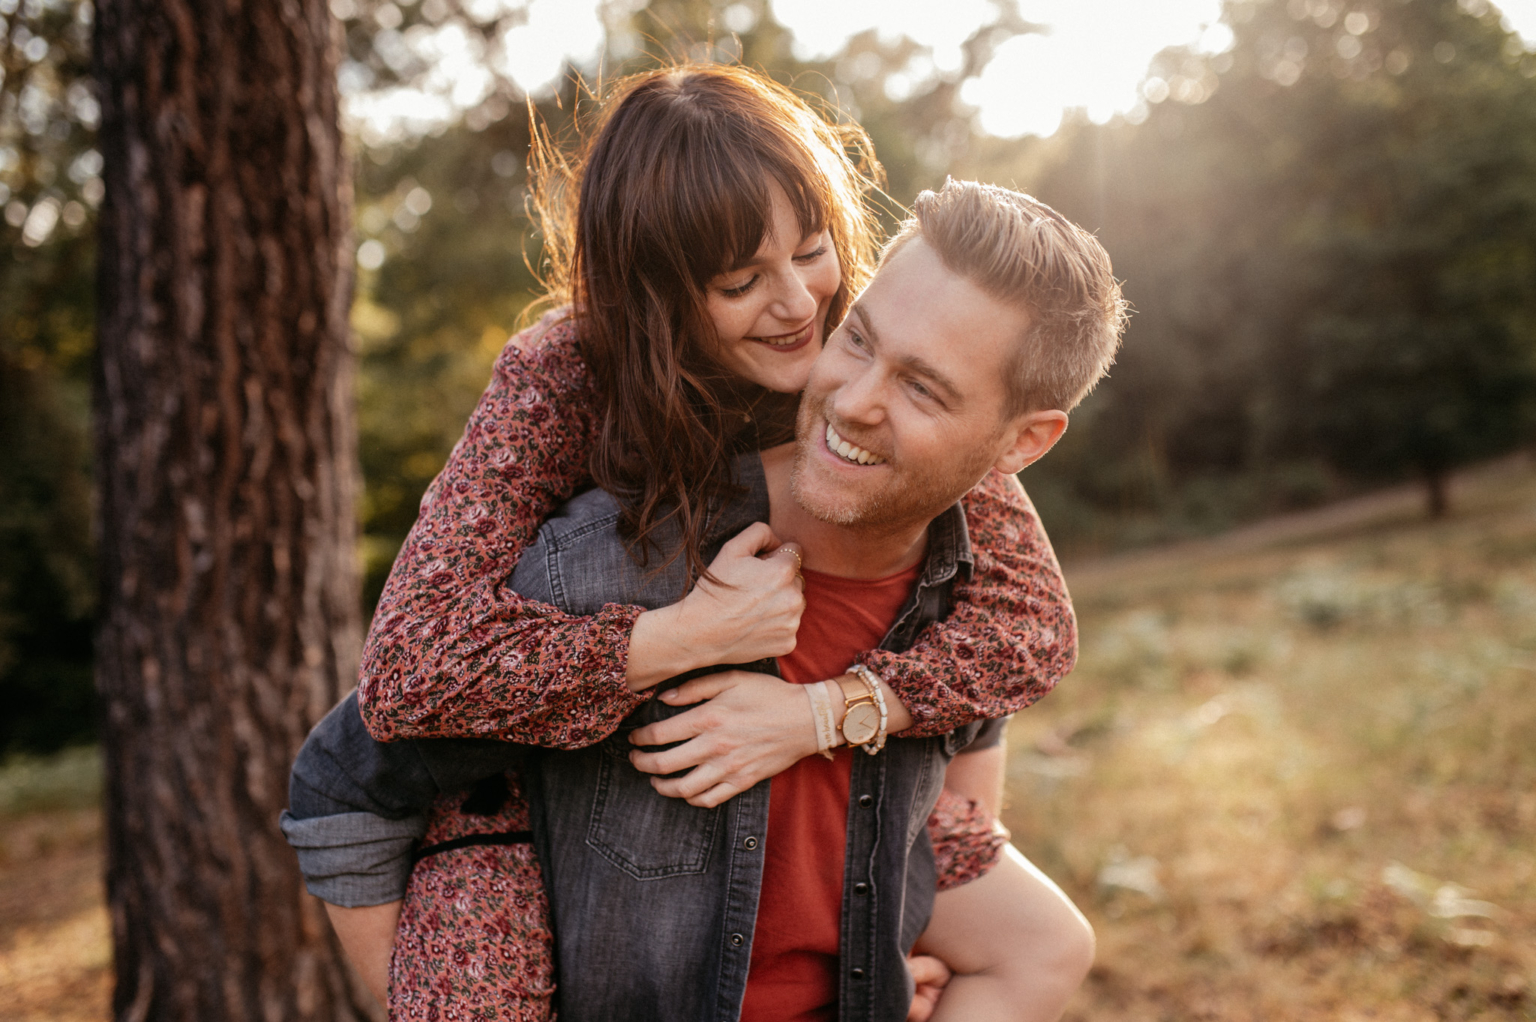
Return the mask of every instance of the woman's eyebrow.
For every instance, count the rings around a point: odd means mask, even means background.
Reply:
[[[723,272],[725,274],[735,273],[758,264],[762,261],[756,251],[753,254],[738,261]],[[802,247],[822,233],[825,228],[815,228],[802,236],[795,249]]]

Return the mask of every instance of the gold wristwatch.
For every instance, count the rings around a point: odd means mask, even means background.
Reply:
[[[864,746],[876,739],[880,729],[880,713],[873,694],[866,689],[856,696],[850,696],[844,687],[845,713],[839,729],[845,742],[850,746]]]

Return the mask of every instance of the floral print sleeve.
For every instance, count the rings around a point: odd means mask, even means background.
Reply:
[[[423,498],[420,514],[392,568],[363,651],[358,701],[370,732],[379,740],[457,736],[487,736],[555,747],[587,746],[610,733],[646,697],[629,691],[625,679],[629,636],[640,607],[609,605],[592,617],[577,617],[516,595],[506,584],[521,553],[531,544],[542,521],[588,480],[586,463],[597,429],[597,400],[568,315],[558,310],[510,341],[495,363],[492,380],[443,469]]]
[[[941,734],[974,720],[997,718],[1026,707],[1045,695],[1075,664],[1077,648],[1076,622],[1059,565],[1032,505],[1015,477],[992,472],[962,500],[975,557],[975,572],[970,581],[956,586],[954,607],[948,617],[929,626],[911,649],[901,655],[875,650],[860,659],[888,683],[912,715],[915,725],[903,734],[914,738]]]
[[[511,340],[496,362],[492,380],[443,470],[423,498],[421,512],[391,571],[363,652],[358,700],[369,731],[379,740],[465,736],[491,737],[559,748],[581,747],[602,739],[647,696],[629,691],[625,678],[630,632],[642,608],[612,604],[588,618],[520,597],[505,584],[544,519],[587,482],[586,457],[597,434],[598,401],[568,313],[560,311]],[[1075,623],[1060,570],[1033,508],[1015,478],[992,474],[966,496],[963,503],[976,557],[974,578],[956,587],[955,609],[902,655],[873,650],[861,659],[885,678],[915,718],[911,736],[933,736],[978,719],[1000,717],[1035,702],[1072,668],[1076,653]]]

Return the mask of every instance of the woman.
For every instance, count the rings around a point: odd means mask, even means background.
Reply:
[[[657,682],[691,669],[787,653],[801,610],[788,557],[751,557],[777,545],[770,535],[705,567],[699,546],[709,507],[732,492],[728,461],[735,453],[790,440],[796,398],[823,339],[870,273],[874,235],[862,197],[877,172],[862,132],[828,126],[789,91],[740,68],[692,67],[650,73],[620,85],[585,161],[572,169],[546,144],[535,148],[554,298],[571,303],[507,345],[491,383],[395,564],[365,649],[360,700],[371,731],[380,739],[480,735],[551,746],[587,745],[609,734]],[[1072,665],[1075,627],[1054,559],[1023,494],[1012,481],[992,478],[965,499],[979,569],[948,619],[905,656],[871,651],[859,661],[879,675],[894,715],[922,736],[1013,711],[1041,695]],[[447,1003],[492,1005],[504,1017],[545,1018],[550,971],[538,866],[527,846],[471,843],[419,865],[400,925],[391,983],[392,1015],[425,1018]],[[590,480],[619,497],[626,511],[621,526],[641,557],[683,557],[699,584],[671,608],[655,611],[612,605],[590,618],[573,618],[509,593],[503,582],[545,515]],[[711,806],[804,756],[811,711],[783,691],[742,685],[714,697],[755,740],[751,758],[720,756],[701,735],[693,771],[669,792]],[[425,840],[430,844],[527,826],[514,776],[500,804],[445,802]],[[998,844],[963,802],[951,831],[978,854],[959,854],[941,884],[960,884],[993,865]],[[1080,924],[1067,914],[1045,940],[1070,943]],[[681,532],[679,549],[658,548],[662,528]]]

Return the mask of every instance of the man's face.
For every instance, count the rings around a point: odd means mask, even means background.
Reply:
[[[928,522],[970,489],[1009,450],[1015,435],[1003,418],[1008,357],[1030,324],[1027,313],[997,300],[950,270],[921,239],[914,239],[890,257],[833,334],[812,368],[799,413],[792,485],[795,499],[815,517],[838,525],[887,528]]]

